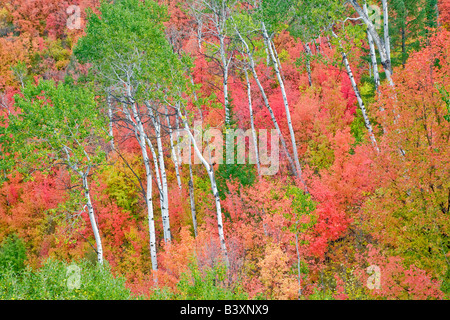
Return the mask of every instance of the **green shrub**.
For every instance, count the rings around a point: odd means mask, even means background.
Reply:
[[[14,272],[19,272],[25,268],[26,254],[26,249],[23,240],[19,238],[16,234],[12,234],[7,237],[2,243],[0,250],[0,274],[10,270]]]
[[[205,267],[201,271],[196,263],[191,263],[189,266],[189,271],[182,274],[181,278],[177,286],[180,292],[175,298],[182,300],[243,300],[248,299],[247,295],[238,284],[227,285],[227,273],[225,265],[218,265],[213,268]]]
[[[18,299],[37,300],[122,300],[135,299],[130,290],[125,287],[125,279],[121,277],[114,277],[110,269],[109,265],[105,262],[103,266],[99,265],[93,265],[87,261],[69,264],[65,262],[49,259],[44,264],[39,270],[33,270],[28,267],[20,272],[15,272],[10,269],[6,272],[0,275],[0,299],[14,300]]]

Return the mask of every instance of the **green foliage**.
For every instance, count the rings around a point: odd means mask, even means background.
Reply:
[[[358,108],[356,112],[355,116],[350,126],[351,128],[351,132],[355,140],[354,146],[356,146],[362,144],[364,140],[367,130],[365,126],[364,121],[361,110]]]
[[[12,272],[19,272],[25,268],[25,262],[27,258],[25,245],[22,239],[21,239],[15,234],[11,234],[3,241],[0,250],[0,275],[5,272],[11,271]]]
[[[44,60],[49,59],[53,59],[55,62],[55,68],[59,70],[60,70],[67,66],[68,63],[70,58],[71,52],[68,48],[64,48],[64,44],[62,40],[59,39],[55,41],[51,41],[48,46],[41,54],[41,58]]]
[[[268,28],[274,31],[277,31],[277,29],[284,28],[289,20],[288,20],[291,15],[292,1],[290,0],[286,0],[282,1],[278,0],[262,0],[261,3],[258,14],[260,20],[264,21]]]
[[[335,300],[333,297],[331,292],[327,291],[325,291],[315,288],[314,291],[314,293],[308,296],[308,300]]]
[[[331,265],[321,272],[320,278],[321,278],[319,287],[314,289],[314,293],[308,296],[308,300],[340,300],[344,299],[355,300],[366,300],[371,298],[366,293],[366,289],[356,275],[353,269],[342,265],[336,266]]]
[[[1,159],[7,164],[11,164],[14,159],[23,163],[18,169],[27,173],[28,168],[26,164],[30,165],[35,169],[42,169],[55,164],[64,164],[75,170],[83,170],[87,167],[98,165],[104,160],[105,154],[100,147],[99,140],[108,140],[107,134],[104,132],[105,118],[101,116],[97,108],[94,94],[87,88],[70,86],[63,83],[57,84],[50,80],[42,80],[36,86],[30,82],[26,84],[21,95],[16,95],[16,112],[9,115],[7,127],[0,126],[0,142],[9,158]]]
[[[28,70],[27,66],[24,62],[20,62],[13,66],[11,66],[11,69],[17,81],[18,80],[23,86],[23,84],[26,80],[28,74]]]
[[[319,37],[323,32],[328,30],[331,24],[338,20],[342,19],[344,8],[338,1],[320,0],[307,1],[291,0],[292,6],[292,11],[295,12],[292,20],[290,21],[288,31],[295,37],[299,37],[303,42],[308,42]]]
[[[333,164],[334,160],[334,153],[331,147],[330,148],[330,143],[325,135],[320,135],[315,139],[311,139],[308,143],[308,163],[312,166],[318,168],[316,169],[329,168]]]
[[[450,294],[450,267],[447,266],[447,270],[443,278],[443,280],[440,288],[444,293],[449,294]]]
[[[309,229],[313,227],[316,221],[312,214],[316,208],[316,204],[311,198],[311,194],[305,194],[303,190],[294,185],[288,185],[285,196],[292,198],[292,209],[294,217],[295,223],[291,227],[291,232],[305,232]],[[309,216],[311,217],[305,222],[302,222],[302,217]]]
[[[429,28],[435,28],[437,25],[437,15],[436,8],[437,0],[410,1],[406,0],[393,0],[389,2],[389,30],[391,41],[391,47],[398,50],[393,50],[392,54],[392,62],[393,66],[404,64],[412,51],[421,49],[421,38],[428,38],[431,34]]]
[[[44,264],[39,270],[33,270],[29,267],[20,272],[8,271],[0,276],[0,299],[15,300],[114,300],[136,299],[132,295],[129,289],[125,287],[125,279],[121,277],[114,277],[107,262],[102,265],[94,265],[86,261],[81,261],[74,266],[65,262],[49,259]],[[79,270],[79,278],[76,272],[71,270]],[[75,283],[79,279],[79,288]]]
[[[127,173],[123,171],[118,169],[115,165],[106,170],[105,173],[106,175],[105,180],[107,187],[104,191],[110,198],[114,199],[118,206],[128,211],[132,212],[136,212],[140,196],[139,191],[136,186],[138,183],[137,179],[131,172],[128,176]]]
[[[220,264],[212,268],[208,267],[204,267],[202,271],[194,261],[189,266],[189,271],[183,273],[177,287],[180,292],[175,299],[186,300],[243,300],[248,298],[246,294],[239,285],[227,286],[227,271],[225,266]]]
[[[442,101],[446,104],[446,106],[448,114],[446,115],[444,115],[444,119],[449,122],[450,122],[450,95],[448,91],[442,86],[443,87],[439,86],[437,88],[439,91],[440,92]]]
[[[176,93],[182,86],[180,75],[184,70],[177,55],[173,51],[165,36],[163,22],[167,20],[167,8],[153,1],[125,0],[119,0],[111,3],[105,1],[100,5],[101,18],[91,11],[89,15],[86,30],[86,36],[82,37],[75,48],[74,53],[81,62],[88,62],[92,63],[101,83],[106,87],[111,87],[123,94],[123,83],[133,82],[135,99],[140,102],[157,97],[164,99],[171,87]],[[114,87],[118,81],[122,85]]]
[[[253,184],[256,178],[255,167],[254,165],[246,164],[220,164],[216,174],[217,185],[221,199],[224,199],[229,192],[226,182],[230,180],[235,180],[239,181],[241,185],[245,186],[249,186]]]

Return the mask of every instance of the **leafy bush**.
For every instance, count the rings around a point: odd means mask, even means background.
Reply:
[[[33,270],[28,267],[21,272],[15,272],[10,269],[0,275],[0,299],[14,300],[18,299],[37,300],[124,300],[137,298],[132,295],[130,290],[125,287],[125,279],[121,277],[114,277],[107,262],[103,265],[93,265],[87,261],[81,261],[76,264],[72,263],[71,265],[65,262],[49,259],[44,264],[39,270]]]
[[[196,263],[191,263],[189,266],[189,271],[182,274],[181,278],[177,286],[179,293],[175,298],[182,300],[241,300],[248,299],[247,295],[238,284],[228,285],[227,287],[227,273],[225,265],[218,265],[213,268],[206,267],[201,270]]]
[[[23,240],[19,238],[16,234],[12,234],[7,237],[3,242],[0,249],[0,274],[9,270],[14,272],[18,272],[25,268],[26,254],[26,249]]]

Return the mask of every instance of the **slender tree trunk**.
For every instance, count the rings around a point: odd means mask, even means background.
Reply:
[[[190,203],[191,213],[193,224],[194,234],[196,238],[197,236],[197,221],[195,203],[195,198],[193,180],[193,174],[191,161],[191,149],[189,146],[189,180],[188,185],[189,189]]]
[[[263,40],[265,45],[266,59],[266,64],[268,68],[270,64],[270,56],[268,48],[269,45],[266,38],[263,38]]]
[[[251,71],[260,91],[265,105],[268,110],[275,128],[276,129],[281,141],[283,149],[289,162],[291,169],[292,174],[297,177],[297,171],[294,162],[290,153],[288,150],[284,137],[279,127],[273,111],[269,103],[267,96],[263,87],[256,72],[254,60],[247,43],[243,38],[239,31],[235,29],[242,43],[244,44],[246,51],[250,64]]]
[[[308,43],[306,43],[305,46],[305,50],[307,54],[307,58],[306,62],[307,72],[308,76],[309,86],[312,86],[311,66],[310,61],[312,54],[311,50]]]
[[[305,183],[302,177],[302,170],[300,165],[299,160],[296,142],[295,136],[292,124],[287,96],[282,78],[280,72],[277,59],[276,58],[272,46],[269,45],[269,52],[272,58],[272,60],[280,87],[282,94],[286,113],[287,123],[289,129],[292,146],[293,152],[293,158],[297,172],[297,176],[305,188],[306,193],[307,191],[306,183]],[[264,22],[262,22],[262,29],[264,37],[270,41]]]
[[[168,192],[167,177],[165,167],[163,147],[162,143],[161,134],[161,128],[159,124],[158,125],[157,144],[158,148],[159,166],[161,173],[161,179],[163,195],[163,200],[164,208],[162,211],[162,217],[164,229],[164,242],[171,242],[171,234],[169,214],[169,199]],[[159,115],[156,121],[160,122]]]
[[[406,39],[405,28],[403,25],[401,29],[402,45],[402,66],[404,69],[406,62]]]
[[[99,264],[103,264],[103,252],[102,243],[94,211],[90,195],[90,191],[87,177],[89,171],[85,173],[79,172],[80,176],[81,175],[86,203],[88,209],[88,213],[96,244],[97,260]]]
[[[439,14],[439,6],[438,4],[439,0],[438,0],[436,4],[435,3],[436,19],[437,27],[439,28],[441,24],[440,25]],[[448,260],[447,261],[448,263]]]
[[[111,142],[111,150],[114,150],[114,143],[113,124],[113,109],[111,99],[111,95],[109,91],[108,90],[107,99],[108,110],[109,124],[109,135],[111,139],[110,144]]]
[[[189,168],[189,180],[188,185],[189,189],[190,205],[191,213],[193,224],[194,234],[196,238],[197,236],[197,221],[195,203],[194,183],[192,165],[191,151],[191,147],[189,147],[189,153],[188,158],[189,164],[188,162]],[[176,114],[177,137],[178,141],[179,140],[178,131],[179,129],[178,114]],[[197,97],[195,93],[194,97],[197,102]],[[191,77],[192,83],[193,81]],[[186,117],[187,119],[187,115],[186,113]],[[178,142],[177,145],[178,147]]]
[[[319,53],[319,55],[321,51],[320,44],[321,43],[317,43],[315,39],[313,39],[314,45],[315,45],[316,53]]]
[[[357,2],[356,0],[348,0],[349,4],[350,3],[366,25],[368,31],[372,37],[376,46],[377,46],[383,68],[385,72],[387,80],[391,86],[394,86],[394,83],[392,79],[392,67],[390,57],[390,48],[388,52],[386,45],[380,37],[376,31],[375,27],[363,10]]]
[[[157,184],[160,201],[161,213],[164,209],[164,205],[163,200],[164,199],[163,190],[162,186],[160,173],[159,170],[158,157],[155,150],[152,142],[148,136],[146,136],[145,139],[148,146],[149,146],[153,161],[155,170],[155,179]]]
[[[374,42],[371,34],[368,30],[367,33],[368,41],[369,45],[371,62],[373,73],[373,75],[375,86],[376,91],[379,92],[380,80],[378,69],[377,59],[376,55]],[[367,10],[367,6],[365,2],[364,7],[364,12],[367,16],[368,13]]]
[[[383,13],[384,31],[384,41],[386,49],[387,58],[391,61],[391,52],[390,45],[389,26],[388,6],[387,0],[382,0]]]
[[[153,207],[152,186],[152,178],[150,164],[150,160],[147,153],[145,145],[145,140],[141,139],[140,143],[142,152],[144,159],[145,168],[146,172],[146,181],[147,185],[146,192],[147,212],[148,220],[148,224],[150,239],[149,237],[150,247],[150,252],[152,267],[152,271],[157,271],[158,267],[156,249],[156,237],[154,217]]]
[[[261,175],[260,161],[259,157],[257,141],[257,137],[254,125],[254,120],[252,104],[251,90],[251,86],[248,75],[247,69],[244,70],[244,71],[246,79],[249,109],[250,120],[252,133],[255,155],[255,159],[257,166],[258,174]]]
[[[299,300],[302,294],[301,279],[301,259],[299,249],[298,239],[298,235],[296,231],[295,236],[295,242],[297,258],[297,267],[298,277],[298,281],[299,291],[298,289],[299,295]]]
[[[179,165],[178,161],[177,154],[174,148],[172,133],[172,129],[170,121],[170,118],[168,114],[167,105],[166,108],[166,116],[167,124],[169,132],[170,143],[172,159],[173,160],[175,169],[178,186],[180,191],[182,190],[182,185],[181,181]]]
[[[342,51],[341,53],[346,70],[356,97],[358,102],[359,107],[362,113],[365,125],[369,133],[370,138],[373,146],[378,153],[379,150],[375,136],[364,104],[354,77],[347,57],[346,53]],[[336,38],[338,37],[333,31],[332,35]],[[338,44],[342,45],[341,44],[340,39]]]
[[[228,63],[225,51],[225,45],[224,41],[225,41],[223,34],[219,37],[220,43],[220,47],[219,49],[222,62],[223,70],[223,93],[224,97],[225,117],[225,122],[226,126],[229,126],[231,121],[231,116],[229,108],[229,100],[228,87],[229,67],[229,63]]]
[[[150,164],[150,160],[147,152],[146,145],[146,134],[143,125],[136,108],[134,100],[131,97],[131,93],[128,87],[128,97],[131,103],[134,121],[132,121],[131,117],[128,111],[127,107],[124,107],[124,111],[127,116],[128,120],[132,122],[135,129],[135,135],[139,144],[143,158],[145,168],[146,176],[146,182],[147,186],[146,195],[147,212],[149,228],[149,238],[150,252],[152,267],[152,271],[157,271],[158,267],[156,249],[156,233],[155,228],[153,207],[152,186],[152,176]],[[156,281],[158,280],[155,278],[153,279]]]
[[[284,75],[282,71],[282,67],[281,62],[278,55],[277,51],[275,47],[275,45],[272,39],[269,39],[269,43],[271,44],[273,53],[274,53],[276,59],[278,64],[278,66],[283,83],[286,81]]]
[[[380,151],[379,150],[375,136],[373,132],[373,129],[368,116],[367,113],[364,103],[362,99],[358,88],[355,80],[349,63],[347,57],[346,53],[342,52],[342,55],[347,72],[348,75],[350,79],[352,86],[353,89],[358,102],[359,107],[362,113],[365,125],[369,133],[370,138],[373,146],[376,150],[378,152]]]
[[[189,128],[187,121],[183,119],[180,110],[178,108],[179,115],[183,120],[185,128],[185,130],[188,134],[194,147],[195,152],[200,159],[206,170],[210,179],[212,192],[215,200],[217,220],[218,226],[218,231],[221,248],[227,268],[229,268],[229,261],[227,249],[225,241],[222,214],[219,192],[218,193],[217,185],[213,168],[203,156],[197,145],[197,143]]]
[[[161,191],[160,194],[161,212],[162,218],[163,228],[164,242],[171,242],[171,234],[170,227],[169,210],[168,195],[167,178],[165,168],[163,148],[161,136],[161,123],[158,115],[155,115],[149,103],[145,102],[147,107],[155,129],[157,144],[158,151],[157,158],[159,162],[160,180]],[[155,157],[154,150],[152,155]],[[155,170],[159,170],[156,167]]]

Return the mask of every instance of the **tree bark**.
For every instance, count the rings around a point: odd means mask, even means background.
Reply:
[[[114,150],[114,143],[113,124],[113,109],[111,99],[111,95],[109,91],[108,90],[107,99],[108,110],[109,124],[109,135],[111,139],[110,144],[111,142],[111,150]]]
[[[312,53],[308,43],[306,43],[305,46],[305,50],[307,54],[307,58],[306,62],[307,72],[308,76],[309,86],[312,86],[312,82],[311,69],[310,59],[312,55]]]
[[[386,48],[387,59],[388,58],[390,62],[391,60],[391,54],[390,43],[389,28],[389,24],[388,5],[387,0],[382,0],[383,13],[384,33],[384,41]]]
[[[269,53],[270,53],[276,74],[280,87],[282,93],[285,109],[288,127],[289,129],[292,146],[293,152],[293,158],[297,172],[297,176],[300,180],[304,187],[306,192],[308,192],[306,184],[302,177],[302,170],[299,161],[298,153],[297,149],[295,136],[292,124],[287,96],[285,89],[283,80],[281,76],[280,71],[277,60],[275,56],[274,51],[271,45],[269,45]],[[270,40],[264,22],[261,22],[262,27],[263,35],[269,42]]]
[[[369,136],[371,140],[373,147],[377,150],[375,151],[379,152],[379,148],[378,147],[376,138],[373,132],[373,129],[368,116],[367,113],[364,103],[362,99],[358,88],[355,80],[349,63],[347,57],[346,53],[342,52],[342,55],[347,72],[348,75],[350,79],[352,86],[353,89],[358,102],[359,107],[362,113],[365,125],[369,133]]]
[[[249,109],[250,120],[252,133],[255,155],[255,159],[257,166],[258,175],[261,175],[260,161],[259,157],[257,141],[257,137],[254,125],[254,120],[252,104],[251,87],[248,75],[247,69],[244,70],[244,71],[246,79]]]
[[[225,40],[223,35],[219,35],[220,45],[220,49],[219,47],[222,64],[223,70],[223,92],[224,98],[225,118],[225,122],[226,126],[229,126],[231,121],[231,117],[229,105],[228,83],[229,71],[229,63],[226,56],[225,49]]]
[[[405,29],[402,25],[401,31],[402,41],[402,66],[404,69],[406,62],[406,38]]]
[[[146,145],[146,134],[144,130],[143,125],[140,118],[136,108],[134,105],[135,101],[131,98],[131,94],[132,93],[128,92],[128,97],[131,103],[134,121],[132,120],[130,115],[126,106],[124,107],[124,111],[126,115],[128,120],[132,122],[135,130],[135,135],[137,140],[140,147],[143,158],[146,174],[146,185],[147,183],[146,196],[147,212],[149,228],[149,238],[150,252],[152,267],[152,271],[157,271],[158,267],[156,249],[156,233],[155,228],[153,207],[152,186],[152,176],[150,164],[150,160],[147,152]]]
[[[375,86],[376,91],[379,92],[380,80],[378,69],[377,59],[375,49],[374,42],[371,34],[367,29],[367,34],[370,52],[371,63],[373,72],[373,75]],[[368,5],[364,4],[364,12],[366,15],[368,14],[367,10],[367,6]]]
[[[366,25],[368,31],[372,37],[378,49],[380,55],[381,63],[385,72],[387,80],[391,86],[394,86],[394,83],[392,79],[392,67],[390,58],[388,54],[387,48],[384,42],[377,33],[375,28],[373,24],[360,6],[356,0],[347,0],[353,7],[358,14]]]
[[[194,234],[196,238],[197,236],[197,221],[195,203],[195,198],[193,180],[193,174],[191,160],[191,149],[189,146],[189,172],[190,178],[188,184],[189,189],[190,203],[191,213],[193,224]]]
[[[95,214],[90,195],[90,191],[87,177],[89,170],[85,173],[79,172],[80,176],[81,175],[84,193],[86,200],[86,204],[88,209],[88,213],[91,225],[96,243],[97,260],[99,264],[103,264],[103,252],[102,243],[99,231],[95,217]]]
[[[180,192],[182,189],[182,185],[181,181],[179,165],[177,155],[174,148],[172,133],[173,133],[169,115],[168,114],[167,105],[165,110],[166,112],[167,127],[168,126],[170,142],[171,151],[172,159],[173,160],[176,174],[177,182]]]
[[[190,203],[191,215],[193,223],[194,234],[196,238],[197,236],[197,221],[195,203],[194,183],[192,165],[191,151],[191,147],[189,147],[188,162],[189,160],[188,166],[189,164],[189,180],[188,184],[189,190]],[[178,114],[176,114],[177,137],[177,139],[179,139],[178,134],[179,125],[178,118]],[[196,95],[195,93],[194,97],[196,101],[198,100]],[[193,82],[192,78],[191,79]],[[177,145],[178,147],[178,142]]]
[[[369,133],[370,138],[373,146],[378,153],[379,150],[375,136],[373,132],[372,126],[369,118],[363,101],[361,96],[357,85],[352,72],[350,64],[349,64],[347,56],[345,52],[341,51],[341,56],[342,54],[344,64],[346,68],[347,73],[352,85],[353,90],[357,99],[359,107],[362,113],[365,125]],[[337,35],[332,31],[333,36],[337,39]],[[341,45],[340,39],[339,44]]]
[[[160,184],[161,188],[160,193],[161,211],[163,227],[164,242],[170,242],[171,240],[170,222],[169,215],[168,189],[167,182],[167,178],[165,168],[164,155],[161,136],[161,124],[159,116],[154,114],[153,110],[148,102],[145,103],[147,107],[155,129],[157,144],[158,151],[157,158],[159,162],[160,179]],[[155,170],[159,170],[156,167]],[[153,154],[155,158],[155,154],[153,153]]]
[[[257,74],[253,57],[247,44],[240,33],[236,27],[236,31],[241,41],[244,45],[250,64],[251,71],[260,91],[265,105],[268,110],[275,128],[280,138],[282,144],[283,150],[285,153],[291,168],[291,171],[294,176],[297,176],[297,171],[294,162],[290,153],[288,150],[284,137],[279,127],[278,123],[276,119],[273,111],[270,105],[264,89],[261,83]]]
[[[185,130],[188,134],[190,138],[197,156],[199,157],[206,170],[210,180],[212,192],[215,200],[216,210],[218,229],[219,238],[222,252],[227,268],[230,266],[224,233],[223,223],[221,206],[219,193],[217,187],[217,185],[213,168],[203,156],[197,145],[196,141],[190,130],[187,122],[182,115],[180,110],[178,109],[179,114],[181,119],[183,119]]]

